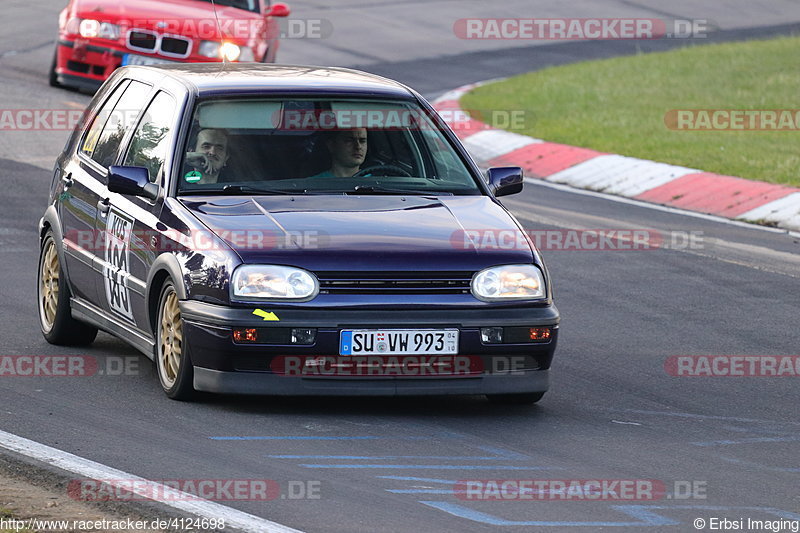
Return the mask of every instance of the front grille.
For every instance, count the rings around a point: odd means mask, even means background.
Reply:
[[[155,52],[158,45],[158,39],[157,35],[151,32],[143,30],[131,30],[128,34],[128,46],[133,49],[143,51]]]
[[[127,35],[127,47],[136,51],[160,54],[167,57],[180,58],[184,58],[190,55],[191,51],[192,43],[191,39],[175,35],[163,36],[149,30],[139,29],[130,29]]]
[[[164,55],[171,55],[183,57],[187,56],[190,51],[190,40],[181,37],[169,36],[163,36],[161,43],[161,50]]]
[[[469,294],[472,272],[344,272],[316,272],[320,285],[320,293],[325,294]]]

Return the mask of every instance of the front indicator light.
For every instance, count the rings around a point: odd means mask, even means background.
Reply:
[[[529,329],[529,337],[530,341],[535,342],[543,342],[549,340],[551,336],[551,331],[549,327],[534,327]]]
[[[544,326],[540,327],[484,327],[480,329],[482,344],[534,344],[538,343],[545,344],[550,342],[553,337],[553,328],[549,326]]]
[[[257,329],[253,328],[248,328],[244,329],[233,329],[233,338],[235,342],[240,343],[254,343],[258,341],[258,336]]]

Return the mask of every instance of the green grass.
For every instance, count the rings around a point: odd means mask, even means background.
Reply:
[[[668,111],[678,109],[800,109],[800,37],[785,37],[771,40],[686,47],[670,52],[647,54],[553,67],[477,88],[461,99],[463,109],[512,111],[524,109],[527,119],[523,127],[512,131],[551,141],[700,169],[707,171],[782,184],[800,186],[800,131],[678,131],[667,128],[664,119]]]
[[[15,518],[13,511],[4,507],[0,507],[0,518],[6,520]],[[0,533],[34,533],[32,529],[26,528],[20,529],[16,529],[0,528]]]

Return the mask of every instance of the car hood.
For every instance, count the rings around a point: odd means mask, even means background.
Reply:
[[[187,20],[198,21],[215,21],[214,6],[211,2],[205,2],[194,0],[127,0],[123,2],[116,0],[82,0],[76,7],[76,15],[82,18],[92,18],[117,23],[124,21],[134,23],[138,27],[152,29],[159,20],[172,25],[176,25]],[[261,18],[260,14],[227,6],[216,5],[216,14],[221,19],[252,19],[257,20]],[[183,26],[189,27],[188,23]]]
[[[291,265],[316,271],[400,271],[411,270],[448,271],[475,271],[492,265],[539,262],[510,214],[486,196],[421,197],[381,196],[303,196],[217,197],[183,197],[181,203],[237,252],[245,263],[265,263]],[[474,235],[504,236],[502,245],[493,245],[497,239],[475,239]]]

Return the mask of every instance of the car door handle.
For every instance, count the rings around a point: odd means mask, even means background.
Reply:
[[[103,216],[107,215],[110,209],[110,199],[108,198],[104,198],[106,199],[100,200],[97,204],[97,208],[101,215]]]
[[[61,177],[64,184],[64,189],[67,189],[71,187],[74,183],[71,172]]]

